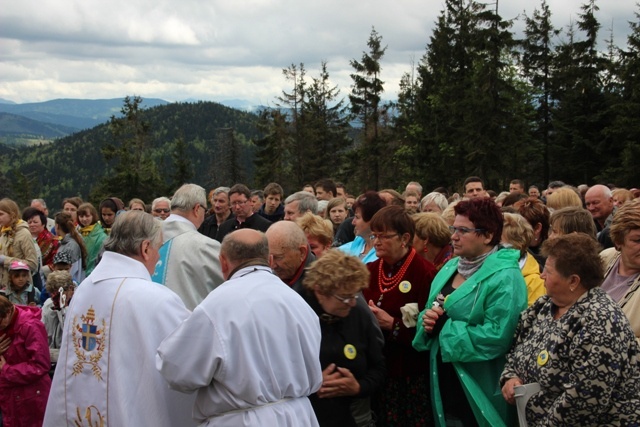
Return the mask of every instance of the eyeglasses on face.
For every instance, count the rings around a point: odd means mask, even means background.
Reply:
[[[153,210],[155,211],[153,212],[158,213],[169,213],[170,211],[170,209],[166,208],[157,208]]]
[[[382,234],[374,233],[369,236],[369,239],[373,241],[374,240],[378,239],[382,241],[391,239],[396,236],[400,236],[399,235],[398,233]]]
[[[360,296],[358,294],[348,297],[343,297],[336,294],[332,294],[333,297],[345,304],[348,305],[352,302],[354,302],[358,300]]]
[[[245,204],[249,201],[247,200],[243,200],[245,201],[239,201],[231,202],[230,204],[235,207],[244,205]]]
[[[449,226],[449,230],[450,230],[452,234],[458,233],[460,235],[465,235],[471,232],[475,232],[477,233],[482,232],[487,230],[480,228],[471,228],[463,227]]]

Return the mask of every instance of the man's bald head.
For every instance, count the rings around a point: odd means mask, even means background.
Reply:
[[[239,229],[225,236],[221,245],[220,258],[224,278],[228,279],[230,272],[240,265],[249,261],[256,261],[255,264],[267,264],[269,260],[269,247],[267,239],[264,233],[251,229]]]
[[[306,235],[296,223],[289,221],[280,221],[271,225],[266,233],[269,248],[271,267],[276,275],[286,282],[294,276],[306,259],[309,251]]]
[[[591,214],[595,221],[597,221],[600,226],[604,226],[604,223],[608,217],[613,211],[614,208],[611,190],[606,186],[598,184],[588,189],[585,195],[585,204],[587,209]]]
[[[272,224],[268,229],[266,233],[266,236],[269,243],[276,242],[286,248],[293,248],[298,246],[307,244],[307,240],[305,235],[301,228],[295,222],[289,221],[279,221]]]

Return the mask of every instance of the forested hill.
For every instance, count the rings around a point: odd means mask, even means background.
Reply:
[[[144,195],[149,199],[161,194],[169,194],[176,186],[176,170],[178,163],[182,163],[182,179],[187,174],[191,181],[209,188],[220,175],[216,162],[232,143],[232,151],[240,156],[234,160],[248,178],[253,174],[253,150],[249,141],[257,137],[256,116],[212,102],[176,103],[140,110],[140,116],[149,126],[145,153],[157,167],[165,187],[159,188],[152,194]],[[86,200],[93,194],[94,199],[102,196],[94,191],[108,173],[112,173],[114,164],[106,163],[101,149],[110,144],[117,148],[122,141],[116,141],[108,123],[70,135],[53,143],[15,148],[1,145],[0,182],[0,196],[13,198],[23,205],[31,198],[42,197],[56,210],[63,198],[77,195]]]

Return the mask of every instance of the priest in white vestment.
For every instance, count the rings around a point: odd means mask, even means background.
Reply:
[[[152,282],[150,276],[159,257],[158,250],[162,243],[161,223],[142,211],[129,211],[117,217],[105,246],[104,256],[90,276],[83,281],[76,291],[66,314],[62,343],[43,424],[48,427],[77,426],[123,427],[158,426],[174,427],[195,426],[190,413],[196,396],[179,393],[170,389],[155,367],[155,353],[160,342],[191,314],[179,297],[168,288]]]
[[[185,392],[198,391],[192,416],[202,426],[289,426],[293,427],[318,426],[316,418],[307,396],[318,390],[322,382],[322,374],[319,362],[321,335],[318,317],[299,295],[274,275],[268,265],[268,243],[263,233],[250,229],[240,229],[226,236],[223,242],[220,257],[223,274],[227,281],[213,291],[173,333],[163,341],[158,350],[157,367],[173,388]]]
[[[160,258],[152,275],[152,281],[165,285],[179,295],[188,309],[193,310],[211,291],[222,283],[223,279],[219,261],[220,243],[215,240],[201,234],[197,230],[204,220],[207,207],[205,190],[200,186],[193,184],[185,184],[174,193],[171,202],[171,215],[162,222],[164,242],[160,250]]]

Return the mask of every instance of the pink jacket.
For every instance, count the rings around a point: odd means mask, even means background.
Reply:
[[[51,384],[48,373],[51,366],[46,330],[41,320],[41,311],[38,307],[22,306],[15,305],[15,317],[12,322],[4,331],[0,332],[0,336],[9,335],[13,341],[4,355],[6,363],[0,371],[0,409],[2,413],[4,427],[28,426],[33,427],[42,425],[45,410]]]

